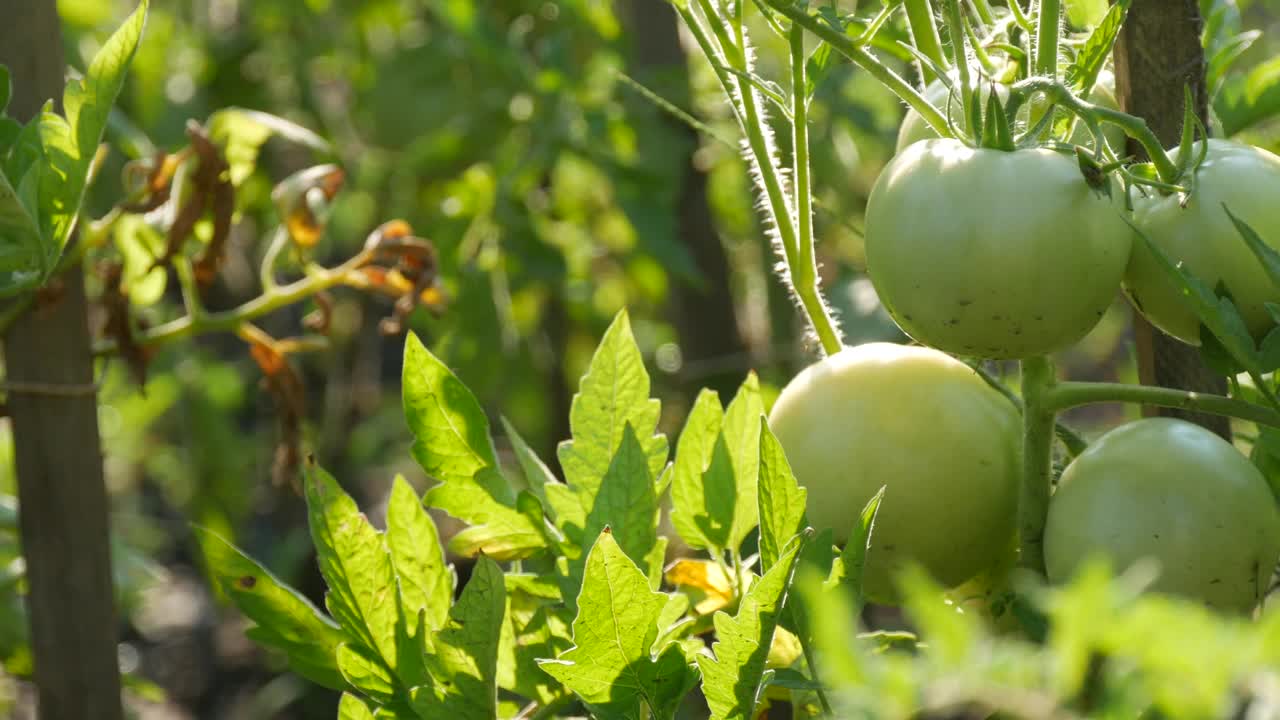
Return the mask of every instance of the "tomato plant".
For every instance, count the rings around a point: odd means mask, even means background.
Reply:
[[[863,581],[868,598],[893,603],[895,577],[908,562],[920,562],[944,586],[956,586],[991,567],[1012,538],[1017,496],[1019,423],[1014,407],[966,365],[937,350],[875,342],[846,349],[805,369],[783,389],[770,415],[770,426],[786,452],[793,471],[808,493],[807,519],[815,529],[832,528],[838,541],[845,541],[861,510],[883,485],[884,489]]]
[[[1092,555],[1102,555],[1119,571],[1142,559],[1156,559],[1160,571],[1152,589],[1188,596],[1215,608],[1246,613],[1252,611],[1265,595],[1280,551],[1280,512],[1264,476],[1244,455],[1212,432],[1181,420],[1152,417],[1120,426],[1099,439],[1065,469],[1050,505],[1045,541],[1046,564],[1050,581],[1064,582]]]
[[[923,95],[930,104],[948,116],[958,129],[966,133],[970,130],[961,100],[953,90],[940,80],[934,80],[926,86]],[[931,128],[918,111],[909,107],[900,125],[895,148],[899,153],[912,143],[939,137],[938,133]],[[1111,72],[1101,74],[1088,99],[1103,108],[1118,109],[1114,91],[1114,77]],[[1008,99],[1008,85],[1004,83],[985,83],[980,86],[982,103],[986,102],[993,84],[1001,102]],[[1113,126],[1106,129],[1106,139],[1113,149],[1122,149],[1126,138],[1125,133]],[[1071,142],[1078,144],[1088,144],[1088,131],[1084,126],[1077,124],[1071,136]]]
[[[869,273],[883,304],[900,326],[915,339],[948,352],[988,357],[1023,358],[1062,349],[1083,337],[1099,321],[1118,289],[1130,253],[1130,232],[1120,214],[1120,193],[1101,191],[1088,185],[1073,160],[1046,149],[1009,152],[971,148],[955,139],[939,139],[912,144],[886,166],[867,201],[866,244]]]
[[[1203,160],[1184,181],[1189,192],[1164,193],[1152,190],[1134,199],[1134,221],[1139,230],[1172,260],[1181,264],[1212,288],[1220,283],[1233,300],[1251,333],[1258,339],[1275,324],[1265,304],[1280,302],[1280,291],[1239,234],[1223,206],[1260,231],[1265,241],[1280,249],[1280,171],[1280,157],[1264,149],[1229,140],[1208,139]],[[1199,318],[1184,302],[1180,288],[1170,281],[1144,243],[1136,243],[1125,278],[1126,292],[1143,315],[1164,332],[1192,344],[1200,344]]]

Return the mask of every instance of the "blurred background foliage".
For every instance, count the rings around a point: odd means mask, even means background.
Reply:
[[[775,389],[811,357],[790,301],[770,272],[775,259],[757,219],[747,169],[735,151],[739,134],[709,67],[686,44],[664,0],[195,0],[152,4],[150,23],[107,137],[113,150],[91,196],[95,216],[121,198],[124,161],[184,144],[186,122],[232,106],[275,114],[329,139],[348,179],[315,256],[326,264],[351,256],[382,221],[401,217],[436,245],[448,308],[437,316],[419,309],[408,323],[478,396],[492,418],[505,414],[545,459],[567,435],[568,402],[599,335],[617,310],[626,305],[664,405],[663,429],[673,436],[700,387],[713,387],[726,399],[750,368]],[[303,504],[291,485],[272,481],[277,411],[241,341],[217,336],[167,346],[153,361],[142,389],[119,362],[104,363],[101,417],[126,626],[121,653],[144,718],[316,717],[330,715],[334,699],[287,674],[243,639],[239,617],[222,609],[203,581],[188,522],[213,527],[313,596],[322,591],[305,532]],[[376,516],[395,471],[425,483],[411,459],[397,391],[403,338],[378,332],[389,304],[360,294],[335,292],[329,347],[297,359],[306,390],[305,444]],[[864,73],[841,63],[824,78],[811,112],[822,278],[851,343],[903,338],[884,314],[862,269],[861,216],[871,184],[892,151],[903,107]],[[1256,29],[1256,40],[1223,80],[1216,107],[1223,125],[1275,150],[1280,144],[1280,1],[1203,2],[1227,30],[1206,42]],[[231,308],[260,292],[255,268],[277,223],[268,195],[275,182],[315,161],[310,152],[272,141],[237,196],[239,214],[210,308]],[[21,572],[13,526],[11,448],[0,442],[0,652],[11,677],[0,681],[0,709],[24,692],[12,678],[29,669],[16,590]],[[1119,302],[1105,321],[1061,362],[1071,375],[1101,379],[1134,379],[1128,307]],[[68,64],[78,69],[133,6],[129,0],[59,0]],[[784,82],[785,45],[762,26],[758,30],[760,75]],[[292,333],[308,306],[279,313],[261,325],[267,332]],[[1072,22],[1088,23],[1105,1],[1069,2]],[[649,91],[706,123],[699,132],[649,98]],[[1117,408],[1074,419],[1097,428],[1120,419]]]

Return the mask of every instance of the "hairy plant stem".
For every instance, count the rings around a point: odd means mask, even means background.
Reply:
[[[917,49],[940,67],[947,67],[948,63],[944,55],[930,0],[903,0],[912,39]],[[926,84],[932,81],[936,76],[932,69],[926,63],[920,63],[921,77]]]
[[[990,26],[995,24],[995,18],[990,4],[988,0],[970,0],[981,21],[985,26]]]
[[[793,23],[790,34],[792,85],[793,173],[796,206],[798,257],[794,264],[788,256],[789,268],[794,289],[801,299],[811,323],[826,354],[831,355],[839,352],[843,344],[838,330],[819,294],[815,248],[807,118],[808,101],[807,60],[804,45],[804,29]]]
[[[1165,387],[1096,382],[1062,382],[1054,385],[1046,394],[1044,400],[1047,407],[1055,412],[1087,404],[1114,402],[1128,402],[1174,408],[1238,418],[1273,427],[1280,427],[1280,412],[1273,408],[1229,397]]]
[[[1018,507],[1018,521],[1020,550],[1019,565],[1041,576],[1045,574],[1043,539],[1048,509],[1052,476],[1052,448],[1056,422],[1055,411],[1048,401],[1056,382],[1053,364],[1046,356],[1022,360],[1023,432],[1023,474]]]
[[[1056,79],[1057,75],[1058,44],[1059,38],[1061,14],[1061,5],[1060,0],[1040,0],[1040,5],[1036,36],[1035,59],[1035,73],[1045,78]]]
[[[1080,117],[1097,137],[1100,133],[1100,123],[1105,122],[1119,126],[1125,133],[1143,145],[1162,181],[1171,185],[1176,184],[1180,174],[1176,165],[1169,159],[1160,142],[1145,120],[1117,110],[1108,109],[1075,97],[1067,86],[1059,81],[1043,77],[1035,77],[1015,83],[1010,90],[1010,101],[1006,108],[1010,115],[1014,114],[1024,101],[1034,95],[1042,94],[1051,102],[1061,106]]]
[[[974,115],[974,106],[973,86],[965,40],[964,23],[961,15],[960,0],[944,0],[945,13],[958,77],[964,118],[963,126],[968,126],[972,134],[981,138]]]
[[[803,8],[793,4],[792,0],[764,0],[770,7],[826,42],[839,52],[864,69],[917,112],[931,128],[942,136],[948,137],[951,133],[944,115],[932,105],[913,86],[852,39],[831,27],[821,20],[808,14]]]

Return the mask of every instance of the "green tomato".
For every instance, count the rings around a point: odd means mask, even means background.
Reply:
[[[1078,341],[1097,323],[1116,296],[1131,251],[1131,230],[1121,217],[1123,193],[1114,185],[1109,198],[1087,185],[1075,160],[1044,148],[1011,152],[970,148],[954,138],[915,143],[889,162],[872,189],[866,210],[865,242],[869,275],[885,307],[901,328],[918,341],[952,353],[987,357],[1020,358],[1048,354]]]
[[[1188,597],[1225,611],[1250,612],[1265,594],[1273,568],[1280,557],[1280,510],[1262,473],[1229,443],[1200,426],[1169,418],[1152,418],[1129,423],[1113,430],[1091,445],[1066,468],[1050,504],[1044,541],[1047,575],[1052,582],[1065,582],[1091,555],[1106,558],[1117,572],[1146,557],[1156,560],[1162,570],[1152,589]]]
[[[864,592],[873,601],[893,603],[895,574],[909,562],[918,562],[941,583],[952,588],[995,565],[1013,536],[1018,492],[1020,420],[1013,406],[965,364],[936,350],[885,343],[871,343],[845,349],[805,369],[782,390],[768,419],[798,480],[808,490],[807,521],[816,529],[831,528],[842,543],[859,519],[863,507],[883,485],[886,489],[875,523],[864,576]]]
[[[1176,263],[1180,262],[1210,288],[1224,283],[1252,334],[1259,339],[1274,325],[1264,303],[1280,301],[1280,287],[1274,285],[1223,209],[1223,204],[1249,224],[1270,247],[1280,249],[1280,157],[1265,150],[1229,140],[1209,139],[1206,158],[1195,172],[1190,198],[1177,194],[1163,195],[1151,190],[1148,196],[1135,198],[1134,222],[1144,235]],[[1143,242],[1136,240],[1124,284],[1131,301],[1153,325],[1184,342],[1199,345],[1199,320]]]
[[[936,79],[927,85],[923,93],[925,99],[946,117],[948,113],[953,124],[967,133],[969,126],[958,91],[953,93],[942,81]],[[900,126],[895,151],[900,152],[913,143],[939,137],[918,112],[909,107]],[[1100,75],[1088,99],[1092,103],[1108,109],[1119,109],[1114,95],[1114,75],[1104,71]],[[1126,136],[1118,126],[1106,124],[1103,131],[1110,146],[1118,152],[1123,152]],[[1072,143],[1086,145],[1092,140],[1087,127],[1078,122],[1071,138]],[[997,96],[1002,103],[1008,98],[1008,85],[996,84]],[[984,83],[981,87],[981,97],[984,107],[990,94],[991,83]],[[958,81],[953,72],[953,82]]]

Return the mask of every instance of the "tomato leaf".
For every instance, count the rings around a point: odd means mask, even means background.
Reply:
[[[750,720],[754,718],[767,658],[782,607],[796,568],[799,552],[804,542],[802,535],[792,538],[771,569],[753,584],[740,603],[737,613],[732,617],[722,611],[716,613],[713,619],[718,639],[712,647],[713,657],[697,655],[697,662],[703,676],[703,690],[713,718],[717,720]]]
[[[1069,65],[1066,71],[1066,82],[1081,96],[1087,96],[1094,86],[1101,71],[1110,57],[1119,32],[1127,15],[1132,0],[1118,0],[1106,13],[1080,49],[1074,62]]]
[[[728,548],[738,548],[744,539],[759,524],[758,491],[760,456],[760,419],[765,414],[757,376],[751,371],[726,410],[723,431],[732,459],[734,483],[734,501],[732,527],[728,540]]]
[[[834,561],[831,574],[828,580],[828,585],[842,584],[851,590],[856,606],[861,607],[863,600],[862,579],[867,555],[870,545],[875,520],[887,487],[882,486],[864,507],[855,526],[849,535],[849,539],[841,553]]]
[[[433,682],[412,689],[413,708],[422,718],[449,718],[453,720],[493,720],[497,710],[497,666],[500,637],[506,610],[506,592],[501,568],[489,557],[480,557],[461,595],[449,614],[449,620],[434,640],[432,653],[426,661]]]
[[[340,690],[348,687],[337,667],[335,658],[338,645],[349,639],[343,630],[299,593],[282,582],[273,574],[233,545],[212,531],[197,526],[193,529],[212,579],[227,597],[256,625],[247,632],[257,642],[284,652],[291,668],[300,675],[325,687]]]
[[[351,686],[367,697],[382,705],[395,703],[400,691],[394,678],[381,659],[372,652],[358,644],[345,642],[338,646],[336,655],[337,665],[344,678]]]
[[[423,506],[419,497],[403,476],[397,476],[394,481],[387,508],[386,542],[399,584],[399,590],[405,613],[411,621],[408,628],[414,636],[418,631],[417,622],[418,610],[425,610],[430,629],[436,630],[443,626],[447,618],[448,609],[453,600],[456,576],[452,566],[447,563],[436,526]]]
[[[597,537],[606,527],[611,528],[610,538],[651,578],[661,571],[662,557],[653,558],[652,554],[658,546],[657,532],[659,505],[653,482],[649,477],[648,459],[629,423],[624,426],[623,439],[602,481],[593,506],[586,519],[585,537]],[[584,558],[570,562],[571,573],[567,584],[562,590],[567,606],[574,609],[586,562]]]
[[[538,499],[549,519],[554,522],[556,518],[555,510],[547,496],[546,486],[550,484],[560,484],[546,464],[528,444],[504,415],[501,421],[531,493]]]
[[[759,543],[761,572],[768,572],[779,559],[784,547],[804,526],[807,490],[799,486],[786,459],[784,450],[767,426],[767,422],[762,415],[760,419],[759,465],[760,473],[758,496],[760,527]]]
[[[26,182],[27,198],[12,185],[8,177],[0,172],[0,251],[0,296],[30,289],[40,282],[42,271],[40,262],[42,242],[41,231],[37,220],[38,190],[35,182]],[[32,172],[26,177],[34,179],[36,173]]]
[[[903,607],[917,628],[920,636],[928,639],[928,643],[921,649],[936,660],[939,667],[957,671],[965,667],[980,630],[974,619],[942,599],[942,591],[919,566],[909,566],[897,578],[904,601]]]
[[[1275,287],[1280,288],[1280,253],[1267,244],[1250,225],[1231,212],[1230,208],[1224,203],[1223,208],[1246,244],[1257,259]]]
[[[499,468],[489,431],[489,423],[477,400],[461,381],[411,333],[405,344],[402,390],[405,418],[415,438],[412,450],[415,458],[427,474],[441,482],[426,493],[426,505],[441,509],[472,526],[451,541],[451,548],[464,554],[483,553],[500,560],[530,556],[546,546],[545,536],[541,529],[517,508],[516,495]]]
[[[1280,55],[1254,66],[1247,74],[1229,76],[1224,82],[1214,104],[1221,127],[1222,135],[1229,137],[1273,117],[1280,112]]]
[[[40,184],[40,226],[43,237],[42,256],[39,260],[43,280],[54,271],[78,217],[95,155],[102,139],[110,111],[122,87],[145,24],[149,0],[143,0],[124,24],[113,33],[94,56],[83,79],[68,81],[63,96],[64,118],[50,112],[42,112],[36,121],[43,153]],[[8,288],[0,285],[0,292]]]
[[[306,496],[311,536],[315,545],[320,570],[328,586],[326,605],[345,630],[389,665],[397,662],[397,622],[399,618],[397,583],[391,559],[382,536],[359,510],[355,502],[328,473],[313,464],[309,464],[304,470]]]
[[[1220,344],[1224,352],[1241,367],[1252,372],[1258,372],[1259,358],[1252,338],[1243,319],[1232,301],[1228,298],[1221,298],[1212,291],[1193,273],[1181,264],[1176,264],[1132,222],[1127,218],[1123,218],[1141,242],[1145,244],[1171,282],[1178,287],[1189,306],[1207,329],[1211,331]]]
[[[599,536],[588,554],[583,584],[573,628],[574,646],[554,660],[539,660],[541,668],[576,693],[594,714],[604,720],[618,720],[641,717],[642,702],[658,720],[671,720],[680,701],[697,679],[677,645],[669,645],[655,658],[650,653],[658,632],[657,620],[668,602],[667,595],[651,590],[650,581],[615,541],[607,528]]]
[[[666,437],[656,431],[660,408],[659,400],[649,398],[650,381],[632,334],[628,314],[621,310],[607,330],[595,352],[571,404],[570,413],[571,439],[560,444],[558,454],[567,482],[577,497],[583,513],[589,512],[623,437],[624,429],[630,423],[643,449],[651,478],[659,477],[667,461],[668,445]],[[557,516],[564,523],[564,511],[557,507]]]
[[[677,445],[671,490],[672,503],[671,518],[674,528],[687,545],[695,549],[724,549],[732,521],[733,495],[724,493],[722,484],[714,482],[708,484],[707,480],[720,477],[706,478],[721,437],[724,419],[724,412],[717,394],[705,388],[698,396],[686,420]]]
[[[221,147],[229,167],[230,182],[237,188],[246,180],[256,167],[259,152],[262,146],[274,135],[325,154],[331,153],[332,149],[328,142],[308,129],[274,115],[258,111],[232,107],[219,110],[210,115],[206,124],[210,139]]]
[[[348,693],[344,693],[339,704],[338,711],[337,720],[374,720],[375,716],[370,710],[364,701],[355,696]]]

